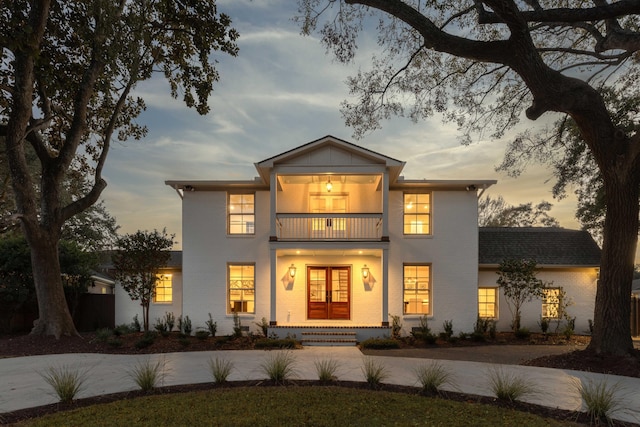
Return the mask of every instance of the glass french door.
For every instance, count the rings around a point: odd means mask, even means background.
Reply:
[[[308,267],[307,272],[307,297],[308,319],[350,319],[350,267]]]
[[[312,238],[344,238],[346,235],[346,218],[342,217],[336,217],[331,215],[327,217],[320,216],[312,218],[311,223]],[[343,194],[337,195],[310,196],[310,212],[314,214],[343,214],[347,213],[347,196]]]

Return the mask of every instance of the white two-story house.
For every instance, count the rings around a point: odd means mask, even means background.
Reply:
[[[331,136],[327,136],[254,164],[260,177],[246,181],[166,181],[181,196],[183,260],[181,276],[173,293],[180,292],[180,307],[167,306],[167,310],[190,316],[194,324],[203,326],[210,313],[221,334],[232,333],[234,312],[246,326],[265,318],[271,326],[270,331],[282,336],[316,328],[354,331],[358,339],[387,334],[392,316],[399,316],[406,330],[426,315],[436,326],[449,319],[456,330],[471,331],[478,314],[478,239],[477,208],[478,192],[494,184],[496,180],[410,180],[402,177],[403,162]]]

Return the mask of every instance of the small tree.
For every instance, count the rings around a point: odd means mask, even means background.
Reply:
[[[525,302],[531,301],[535,297],[542,297],[545,284],[542,280],[536,278],[536,261],[531,259],[506,259],[501,262],[497,273],[499,276],[497,283],[502,289],[510,311],[512,315],[512,327],[514,332],[518,331],[520,327],[521,308]]]
[[[174,235],[167,235],[164,228],[161,233],[156,230],[152,232],[140,231],[120,237],[117,242],[117,249],[112,258],[115,271],[115,278],[128,293],[132,300],[139,300],[143,310],[143,325],[144,331],[149,331],[149,305],[155,294],[158,277],[160,269],[166,265],[170,257],[170,250],[174,243]]]

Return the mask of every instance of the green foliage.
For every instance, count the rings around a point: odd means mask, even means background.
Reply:
[[[215,383],[222,384],[227,382],[229,376],[234,368],[234,365],[232,361],[219,357],[210,358],[208,364],[209,364],[210,372]]]
[[[192,322],[188,315],[182,319],[182,326],[181,330],[186,336],[190,336],[192,331]]]
[[[48,385],[52,387],[60,402],[65,403],[71,403],[73,400],[84,387],[87,379],[88,371],[82,371],[69,365],[63,365],[58,367],[50,366],[45,369],[40,375]]]
[[[524,340],[529,338],[531,334],[529,329],[524,327],[520,327],[517,331],[516,330],[514,334],[516,338]]]
[[[210,334],[208,330],[197,330],[195,333],[195,337],[200,340],[206,340],[209,336]]]
[[[140,332],[142,329],[142,327],[139,321],[137,313],[133,318],[133,322],[132,322],[131,326],[134,331]]]
[[[443,327],[442,338],[446,340],[450,340],[453,336],[453,325],[452,320],[445,320],[443,323]]]
[[[208,329],[211,336],[214,337],[216,336],[217,328],[217,322],[213,321],[211,313],[208,313],[209,318],[206,322],[206,325]]]
[[[289,338],[280,339],[266,338],[259,338],[254,344],[255,349],[272,349],[283,348],[292,349],[296,348],[297,342],[295,339]]]
[[[394,339],[399,339],[401,336],[402,326],[403,328],[402,320],[400,316],[398,315],[393,315],[389,313],[390,318],[391,316],[392,322],[392,326],[391,330],[392,334],[391,337]]]
[[[165,312],[164,323],[166,324],[168,332],[172,331],[175,325],[175,315],[171,312]]]
[[[587,413],[591,418],[592,424],[596,425],[601,422],[609,424],[613,421],[611,417],[616,411],[624,408],[623,398],[621,396],[623,389],[619,382],[610,385],[606,380],[601,380],[597,381],[589,379],[584,380],[574,379],[574,387],[579,394],[587,409]]]
[[[373,358],[369,357],[364,357],[363,359],[362,372],[367,383],[371,388],[379,388],[384,380],[388,378],[389,374],[387,369],[385,365],[381,362],[377,361]]]
[[[520,327],[521,308],[525,302],[530,301],[534,298],[543,296],[543,290],[546,284],[541,280],[536,278],[536,274],[537,265],[534,259],[505,259],[500,264],[497,273],[499,275],[497,282],[502,290],[512,316],[512,328],[515,333]]]
[[[498,399],[513,402],[521,399],[526,396],[534,395],[538,392],[536,386],[529,380],[512,372],[499,368],[489,368],[486,373],[489,387],[492,392]]]
[[[268,333],[269,323],[265,317],[263,317],[260,322],[254,322],[254,324],[258,326],[258,329],[262,336],[266,338],[268,337]]]
[[[141,338],[134,343],[134,347],[137,349],[141,349],[146,348],[152,345],[157,337],[157,333],[152,331],[146,331]]]
[[[123,343],[122,339],[118,338],[120,337],[112,336],[106,342],[110,347],[117,348],[122,347]]]
[[[260,367],[270,380],[278,384],[284,384],[286,381],[291,379],[296,374],[295,367],[295,358],[291,352],[287,350],[288,351],[276,351],[269,354],[261,364]]]
[[[234,323],[233,330],[233,335],[235,338],[239,338],[243,336],[241,320],[238,313],[234,311],[233,314],[233,325]]]
[[[139,301],[143,309],[143,327],[145,331],[149,331],[149,306],[155,295],[156,285],[161,269],[165,267],[170,258],[170,250],[174,243],[174,235],[168,235],[164,228],[160,233],[157,229],[152,232],[146,231],[140,231],[120,237],[117,242],[117,249],[112,257],[115,278],[134,301]]]
[[[541,332],[546,336],[550,325],[550,322],[548,318],[544,317],[541,316],[539,321],[538,322],[539,328],[540,326]]]
[[[416,339],[420,339],[424,340],[428,344],[434,344],[437,338],[435,334],[432,333],[430,328],[428,325],[428,319],[426,315],[422,315],[419,320],[419,326],[413,329],[411,333]]]
[[[398,341],[393,339],[387,338],[368,338],[360,343],[361,348],[366,349],[396,349],[401,347]]]
[[[125,324],[117,325],[113,331],[112,330],[114,336],[120,336],[130,334],[134,332],[139,332],[139,329],[136,329],[136,325],[135,327],[133,323],[131,324]]]
[[[154,328],[158,333],[165,337],[167,337],[169,334],[168,326],[167,325],[163,319],[158,318],[155,323]]]
[[[97,330],[95,336],[95,340],[99,342],[105,342],[114,335],[112,330],[108,328],[102,328]]]
[[[165,359],[160,359],[154,363],[149,360],[151,359],[147,359],[139,362],[128,372],[129,376],[142,391],[148,392],[160,385],[162,385],[167,374]]]
[[[415,368],[415,372],[418,382],[421,386],[424,393],[435,395],[438,394],[443,385],[449,384],[453,385],[453,373],[447,369],[438,361],[432,361],[427,363],[424,363]]]
[[[337,372],[339,367],[339,363],[337,359],[331,358],[327,358],[323,359],[315,360],[314,364],[318,378],[321,383],[329,383],[337,380]]]

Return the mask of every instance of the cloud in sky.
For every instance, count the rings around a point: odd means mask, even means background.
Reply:
[[[465,147],[458,143],[456,126],[443,124],[439,116],[416,124],[402,117],[383,122],[383,128],[358,141],[351,138],[352,130],[346,127],[339,111],[340,102],[349,97],[345,79],[367,64],[376,39],[376,33],[367,34],[360,45],[364,48],[354,64],[346,66],[334,62],[316,38],[301,36],[299,28],[291,19],[296,11],[296,4],[289,0],[274,1],[218,0],[218,8],[232,17],[234,26],[240,33],[240,54],[235,58],[214,55],[221,78],[215,85],[210,101],[211,113],[204,117],[185,107],[182,100],[170,98],[168,84],[161,78],[140,84],[136,91],[145,98],[148,107],[138,121],[149,126],[149,134],[144,140],[113,144],[104,173],[109,185],[103,194],[108,209],[117,219],[123,233],[130,233],[140,229],[165,229],[181,240],[181,202],[176,193],[163,181],[179,179],[252,179],[256,174],[254,163],[329,134],[406,162],[404,174],[409,179],[498,179],[498,184],[490,189],[489,194],[503,195],[510,204],[551,200],[550,171],[532,169],[516,180],[496,173],[493,168],[502,161],[505,141],[481,141]],[[578,226],[573,217],[575,202],[570,199],[555,203],[553,213],[563,226],[573,228]]]

